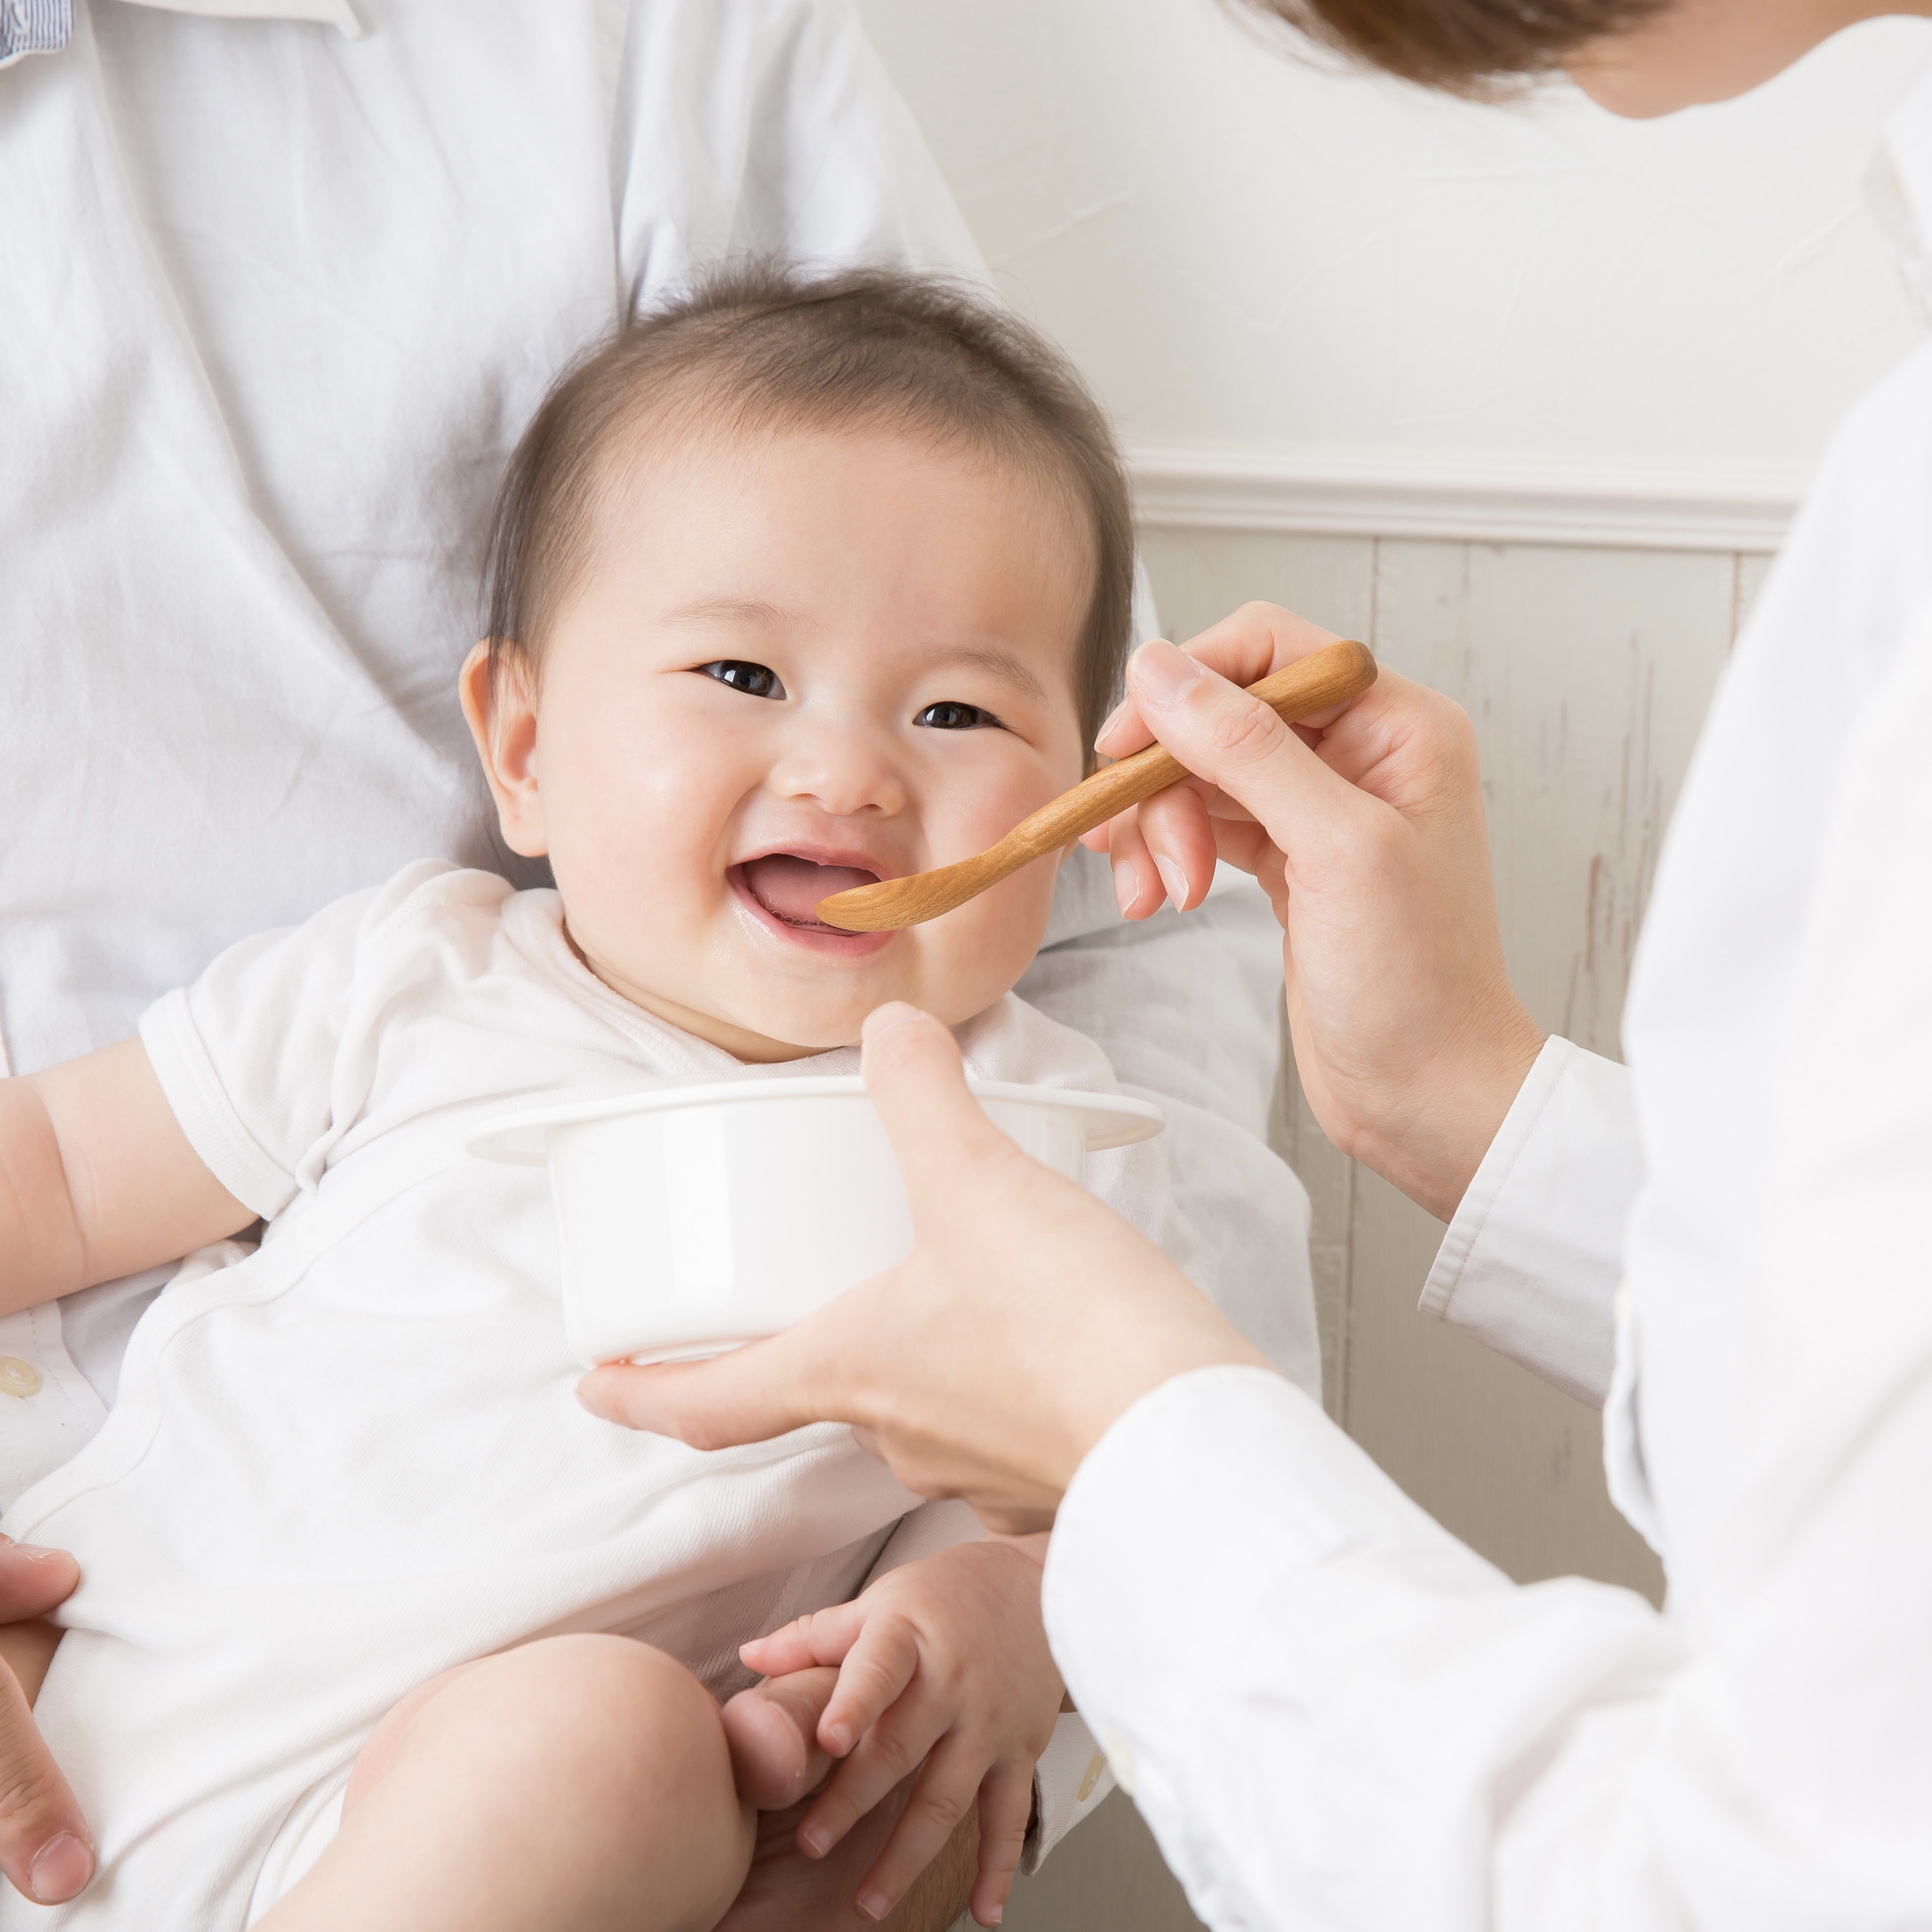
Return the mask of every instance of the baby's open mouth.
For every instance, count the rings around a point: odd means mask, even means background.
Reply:
[[[836,892],[876,882],[880,875],[872,870],[851,866],[822,864],[792,854],[778,852],[752,860],[730,868],[746,893],[775,920],[793,928],[846,937],[842,929],[830,926],[819,919],[815,908],[820,900]]]

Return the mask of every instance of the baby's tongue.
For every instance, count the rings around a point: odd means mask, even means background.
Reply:
[[[819,925],[816,908],[820,899],[842,890],[875,883],[876,874],[854,868],[822,866],[789,854],[772,854],[746,862],[742,869],[748,889],[766,909],[786,922],[798,925]]]

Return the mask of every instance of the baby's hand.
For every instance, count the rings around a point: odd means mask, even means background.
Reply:
[[[1046,1646],[1040,1604],[1040,1562],[1015,1543],[992,1539],[952,1547],[887,1574],[853,1602],[820,1611],[742,1648],[746,1664],[771,1678],[838,1665],[838,1681],[818,1726],[817,1743],[842,1763],[798,1826],[798,1844],[809,1856],[822,1856],[924,1760],[904,1812],[859,1890],[857,1910],[876,1921],[891,1911],[977,1798],[980,1851],[970,1910],[982,1926],[998,1923],[1022,1854],[1030,1810],[1034,1766],[1051,1739],[1064,1685]]]

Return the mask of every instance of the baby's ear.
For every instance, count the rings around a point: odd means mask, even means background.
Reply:
[[[459,699],[496,808],[502,838],[512,850],[525,857],[542,856],[548,849],[537,778],[537,721],[534,682],[527,654],[517,644],[505,642],[493,650],[491,640],[480,640],[468,654],[459,676]]]

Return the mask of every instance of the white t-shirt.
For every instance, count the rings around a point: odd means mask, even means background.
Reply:
[[[486,802],[454,700],[453,670],[476,632],[476,580],[488,505],[512,443],[556,368],[588,340],[708,262],[761,251],[828,262],[880,260],[983,276],[967,224],[845,0],[354,0],[359,38],[312,22],[348,14],[320,0],[75,0],[70,44],[0,72],[0,243],[8,326],[0,334],[0,639],[10,680],[0,734],[0,1071],[29,1071],[125,1036],[146,1006],[244,935],[295,920],[424,853],[489,862]],[[1202,1240],[1200,1264],[1246,1331],[1307,1388],[1319,1377],[1304,1192],[1263,1143],[1279,1058],[1280,934],[1258,893],[1220,892],[1197,913],[1121,926],[1102,862],[1081,852],[1064,868],[1047,946],[1023,985],[1028,1000],[1101,1042],[1129,1090],[1156,1092],[1168,1112],[1166,1158]],[[18,1497],[85,1444],[115,1402],[122,1348],[160,1272],[0,1318],[0,1502]],[[1105,1792],[1078,1718],[1064,1717],[1038,1780],[1042,1849]]]
[[[662,1023],[602,986],[568,948],[554,891],[516,892],[497,875],[426,860],[288,930],[243,942],[143,1016],[141,1036],[189,1141],[226,1187],[270,1222],[259,1252],[229,1246],[184,1269],[135,1330],[116,1408],[94,1439],[8,1512],[4,1531],[74,1550],[84,1573],[37,1715],[97,1832],[106,1878],[62,1922],[197,1932],[239,1924],[266,1846],[290,1808],[351,1760],[374,1723],[409,1689],[450,1665],[550,1631],[622,1629],[671,1649],[722,1694],[744,1681],[735,1646],[791,1615],[850,1595],[916,1499],[834,1426],[715,1455],[610,1425],[581,1409],[560,1312],[556,1241],[544,1174],[467,1158],[465,1135],[506,1109],[731,1077],[743,1071],[727,1053]],[[986,1078],[1108,1090],[1117,1084],[1099,1048],[1010,994],[959,1032],[970,1066]],[[1091,1157],[1089,1185],[1185,1265],[1195,1256],[1157,1141]],[[757,1073],[806,1076],[856,1070],[846,1048]]]

